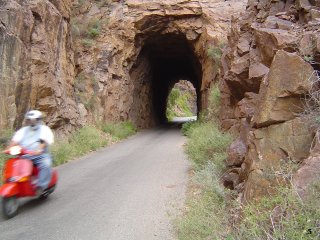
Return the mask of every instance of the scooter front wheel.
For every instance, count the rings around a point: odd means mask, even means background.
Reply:
[[[2,206],[3,216],[7,219],[9,219],[13,217],[17,214],[19,206],[19,204],[18,200],[16,196],[11,196],[13,197],[4,197],[2,200]]]

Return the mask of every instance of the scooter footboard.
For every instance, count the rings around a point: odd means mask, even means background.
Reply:
[[[19,191],[18,184],[16,183],[6,183],[0,187],[0,196],[3,197],[10,197],[18,195]]]

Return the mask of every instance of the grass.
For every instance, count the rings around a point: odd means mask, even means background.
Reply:
[[[222,187],[219,180],[224,166],[224,161],[226,157],[226,150],[231,141],[231,135],[221,133],[214,122],[205,123],[197,122],[192,124],[188,124],[188,128],[185,133],[189,137],[186,147],[186,151],[189,157],[192,161],[194,165],[194,175],[192,183],[199,193],[189,194],[186,206],[187,211],[182,217],[176,220],[176,227],[179,240],[223,239],[227,239],[228,233],[226,228],[228,220],[226,205],[226,200],[227,190]]]
[[[182,127],[182,131],[188,138],[185,148],[186,153],[193,164],[194,175],[192,179],[192,186],[195,190],[188,194],[186,206],[186,211],[184,215],[176,220],[175,224],[179,240],[197,240],[230,239],[230,230],[228,226],[227,203],[226,198],[229,193],[220,183],[220,177],[225,167],[224,163],[228,146],[231,144],[232,138],[228,133],[221,132],[218,126],[218,121],[215,114],[210,111],[202,114],[200,119],[196,122],[191,122],[185,123]],[[211,91],[211,97],[209,103],[209,109],[214,108],[213,112],[218,112],[219,108],[219,93],[218,89],[215,85]]]
[[[136,133],[137,132],[137,128],[130,122],[122,122],[118,123],[108,123],[100,124],[100,127],[102,131],[109,134],[115,138],[115,140],[120,140],[132,135]]]
[[[220,178],[225,166],[226,150],[232,140],[231,136],[219,130],[217,121],[220,93],[214,85],[209,100],[209,110],[196,122],[183,124],[182,131],[188,138],[185,150],[194,167],[191,191],[187,197],[185,214],[176,220],[175,224],[179,240],[249,240],[253,239],[266,240],[303,240],[320,239],[320,182],[311,187],[309,198],[303,200],[299,197],[291,183],[294,173],[297,169],[297,165],[293,163],[286,163],[282,166],[281,175],[284,181],[279,181],[279,186],[273,188],[273,194],[265,197],[260,200],[244,204],[238,202],[236,193],[221,186]],[[276,178],[280,171],[271,173]]]
[[[97,128],[97,126],[86,126],[73,133],[69,138],[61,140],[56,140],[54,144],[49,148],[53,156],[55,166],[60,165],[69,161],[73,159],[84,155],[92,151],[94,151],[109,144],[114,141],[122,140],[135,133],[137,130],[133,124],[129,122],[122,122],[120,123],[109,123],[99,124]],[[12,135],[12,131],[2,134],[0,138],[0,150],[4,148],[7,145],[3,139],[9,139]],[[8,159],[8,155],[0,154],[0,172],[2,168],[5,160]]]
[[[227,148],[232,140],[231,136],[218,130],[217,115],[219,108],[219,90],[213,86],[209,102],[210,110],[203,114],[198,122],[183,124],[182,131],[188,138],[185,150],[194,167],[194,176],[192,180],[193,191],[188,195],[185,214],[176,220],[176,227],[179,240],[214,240],[249,240],[253,239],[266,240],[297,240],[320,239],[320,183],[313,186],[309,197],[303,200],[298,196],[291,182],[297,167],[294,163],[283,165],[281,174],[285,181],[279,181],[279,186],[275,187],[272,195],[264,197],[260,200],[244,204],[238,202],[233,192],[221,186],[220,177],[224,169]],[[274,172],[275,177],[280,173]]]
[[[189,117],[194,115],[192,112],[190,104],[191,100],[191,94],[182,92],[179,88],[173,87],[168,97],[168,100],[166,114],[167,118],[170,122],[174,117]]]
[[[226,133],[222,133],[218,127],[217,123],[213,122],[198,122],[193,125],[187,132],[189,139],[186,145],[186,152],[191,160],[199,167],[203,166],[208,162],[214,162],[221,170],[224,166],[224,161],[227,156],[226,152],[228,147],[231,143],[232,139],[231,135]]]
[[[320,196],[320,185],[319,183],[311,187],[312,189],[310,196],[306,199],[302,200],[296,193],[294,188],[291,184],[284,186],[280,186],[276,188],[276,194],[264,198],[258,202],[253,202],[243,206],[243,218],[239,227],[235,230],[234,239],[241,239],[245,240],[254,239],[269,239],[273,240],[282,239],[299,240],[320,239],[320,204],[319,200]]]
[[[13,133],[13,130],[11,129],[7,129],[9,130],[0,131],[0,152],[3,151],[8,144],[10,140]],[[6,159],[8,159],[8,156],[0,153],[0,173],[2,172],[2,168]]]
[[[57,142],[52,146],[51,150],[53,157],[55,165],[59,165],[64,163],[72,159],[83,155],[89,152],[108,145],[108,140],[106,136],[98,129],[94,127],[90,126],[86,126],[77,131],[73,134],[66,140],[61,141]]]
[[[134,134],[137,130],[133,124],[129,122],[122,122],[118,123],[101,123],[96,126],[87,126],[82,128],[76,132],[67,139],[57,143],[53,145],[51,149],[54,159],[55,165],[59,165],[64,163],[72,159],[83,155],[89,152],[108,145],[112,141],[118,141],[126,138],[129,136]]]

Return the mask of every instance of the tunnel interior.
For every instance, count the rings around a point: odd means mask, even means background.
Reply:
[[[149,101],[150,116],[153,120],[155,124],[159,124],[167,122],[166,111],[167,101],[170,91],[177,82],[182,79],[190,81],[196,90],[197,98],[197,106],[198,112],[201,108],[201,97],[200,93],[202,74],[202,67],[194,51],[193,46],[186,38],[184,34],[169,33],[150,36],[145,42],[137,61],[131,72],[131,77],[134,78],[135,86],[134,99],[136,111],[137,113],[142,108],[138,102],[142,104],[149,104],[144,101]],[[143,85],[148,85],[148,100],[142,98],[144,94],[140,91],[143,89]]]

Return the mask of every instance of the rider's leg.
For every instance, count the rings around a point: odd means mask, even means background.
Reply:
[[[52,171],[51,166],[51,161],[52,163],[50,156],[46,156],[46,157],[40,159],[36,161],[36,164],[39,170],[37,185],[37,187],[39,187],[43,190],[45,190],[48,186],[50,182],[51,178]]]

